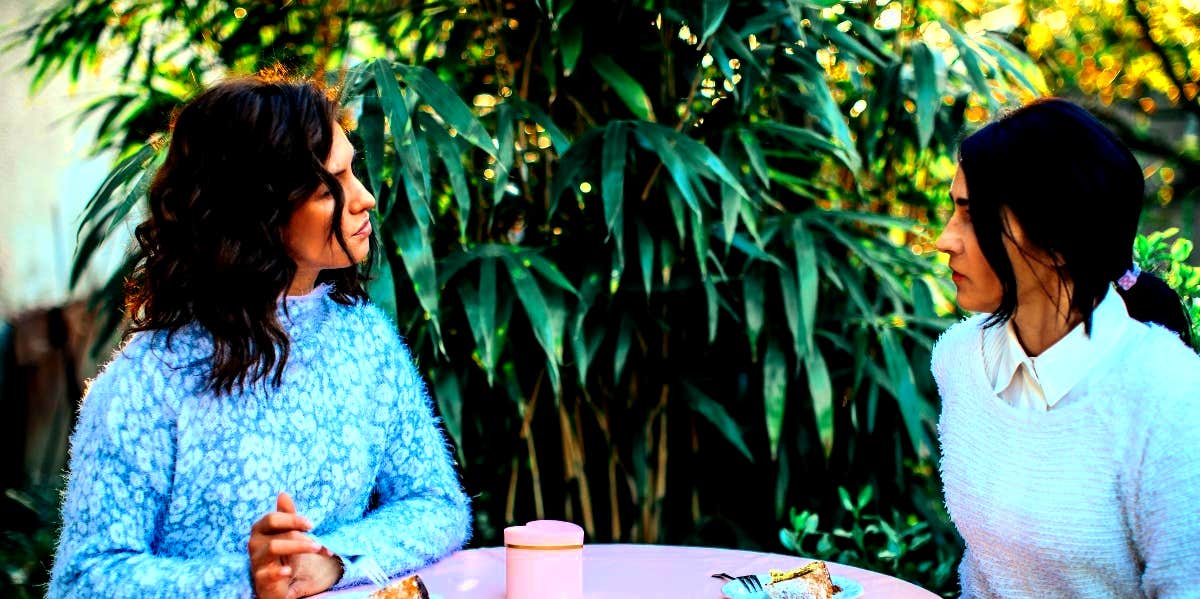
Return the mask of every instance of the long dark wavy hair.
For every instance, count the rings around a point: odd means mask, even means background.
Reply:
[[[168,154],[148,189],[150,216],[135,229],[139,250],[138,262],[126,286],[127,310],[132,322],[128,334],[141,331],[167,331],[168,337],[185,325],[196,322],[211,335],[213,346],[207,388],[220,396],[267,379],[278,387],[289,355],[290,341],[276,313],[297,269],[283,241],[283,230],[294,210],[324,183],[335,200],[331,232],[347,256],[351,256],[340,229],[344,198],[338,180],[323,167],[332,147],[334,128],[341,125],[337,103],[332,94],[313,82],[265,75],[228,80],[203,92],[184,107],[175,118]],[[366,299],[366,272],[356,264],[346,268],[323,271],[317,281],[332,284],[331,299],[346,306]]]

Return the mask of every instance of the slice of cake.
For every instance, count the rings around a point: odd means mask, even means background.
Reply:
[[[370,594],[370,599],[429,599],[429,594],[425,586],[419,577],[415,574],[402,579],[386,587],[375,591]]]
[[[770,570],[772,580],[763,587],[770,599],[830,599],[841,590],[833,584],[825,563],[820,561],[815,561],[795,570],[787,571]]]

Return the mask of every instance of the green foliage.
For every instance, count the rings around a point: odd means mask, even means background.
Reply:
[[[0,595],[20,599],[45,596],[44,585],[49,583],[49,571],[56,543],[58,529],[60,525],[59,502],[59,489],[55,487],[30,487],[22,490],[8,489],[0,499],[0,520],[6,524],[0,535],[0,564],[4,564],[0,576]]]
[[[1191,336],[1193,348],[1200,352],[1200,269],[1187,263],[1195,246],[1191,240],[1176,237],[1179,229],[1171,228],[1163,231],[1137,236],[1134,246],[1134,259],[1144,271],[1153,273],[1163,279],[1169,287],[1179,294],[1191,322]]]
[[[843,487],[838,488],[841,512],[832,529],[822,528],[818,514],[807,510],[790,510],[790,527],[779,530],[780,541],[787,550],[806,556],[881,572],[887,572],[946,597],[954,596],[959,591],[956,571],[962,550],[954,542],[937,542],[928,522],[913,514],[903,515],[893,508],[886,518],[872,504],[875,499],[873,487],[869,485],[862,487],[855,498]]]
[[[904,513],[917,513],[939,532],[949,528],[930,496],[938,481],[909,474],[932,469],[936,394],[927,367],[933,336],[946,325],[944,283],[927,247],[929,219],[954,169],[952,155],[970,94],[1011,98],[1030,91],[1025,61],[996,35],[962,33],[922,11],[919,21],[882,29],[877,5],[772,0],[688,2],[643,0],[618,3],[435,3],[410,6],[399,15],[347,9],[363,37],[326,56],[308,51],[315,65],[353,64],[328,75],[359,124],[352,137],[364,156],[354,166],[379,201],[375,221],[383,258],[370,291],[374,301],[390,309],[426,370],[476,503],[477,541],[495,543],[503,523],[550,516],[578,520],[593,539],[768,545],[788,504],[835,506],[838,485],[873,485]],[[79,264],[132,213],[125,203],[144,194],[136,167],[152,168],[162,151],[133,143],[85,215]],[[200,28],[191,41],[199,51],[216,38],[224,68],[275,51],[269,39]],[[253,6],[232,30],[307,22],[312,10]],[[934,28],[952,33],[954,52],[926,45],[916,33]],[[103,32],[114,39],[132,35],[119,19]],[[184,22],[177,13],[155,12],[168,29]],[[105,292],[115,300],[121,274]]]

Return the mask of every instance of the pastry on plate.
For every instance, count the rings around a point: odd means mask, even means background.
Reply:
[[[414,574],[398,581],[382,589],[377,590],[371,593],[369,599],[429,599],[429,594],[425,586],[419,577]]]
[[[764,589],[770,599],[832,599],[841,589],[834,585],[831,579],[825,563],[820,561],[816,561],[791,571],[770,570],[771,582],[764,585]]]

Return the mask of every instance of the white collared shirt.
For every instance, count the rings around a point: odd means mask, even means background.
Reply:
[[[994,392],[1013,407],[1046,412],[1070,393],[1098,360],[1114,348],[1132,320],[1120,295],[1111,287],[1093,312],[1091,336],[1085,334],[1083,323],[1079,324],[1053,345],[1036,357],[1028,356],[1018,340],[1012,319],[1002,326],[991,327],[983,330],[984,361]]]

